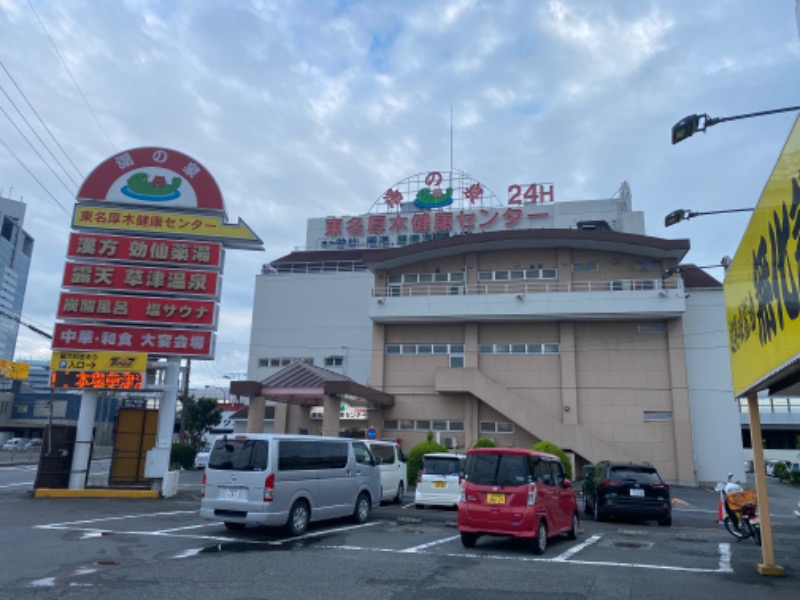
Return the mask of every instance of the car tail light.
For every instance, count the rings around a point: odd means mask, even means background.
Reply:
[[[200,497],[203,498],[205,497],[205,493],[207,480],[207,476],[205,471],[204,471],[202,476],[201,483],[201,493]]]
[[[607,487],[612,487],[619,486],[623,483],[622,482],[621,480],[604,480],[600,482],[600,486]]]
[[[667,491],[669,490],[669,484],[665,483],[654,483],[650,485],[654,488],[661,489]]]
[[[274,490],[275,476],[271,473],[265,479],[263,499],[266,502],[272,502],[274,495]]]
[[[529,486],[527,501],[527,506],[532,506],[535,504],[537,495],[537,488],[535,483],[530,483]]]
[[[417,483],[420,483],[422,479],[422,477],[425,473],[425,469],[423,468],[422,468],[418,471],[417,478]]]

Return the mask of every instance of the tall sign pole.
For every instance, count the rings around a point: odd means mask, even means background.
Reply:
[[[181,359],[213,359],[225,249],[263,250],[263,242],[241,221],[228,224],[221,191],[209,172],[198,161],[175,150],[157,147],[127,149],[103,162],[86,178],[78,192],[63,279],[52,346],[57,352],[96,353],[99,363],[122,352],[144,353],[151,357],[166,359],[166,372],[161,388],[156,446],[147,453],[145,475],[158,488],[167,474],[176,414]],[[82,489],[87,469],[98,390],[119,379],[96,372],[79,379],[84,391],[79,416],[69,489]]]

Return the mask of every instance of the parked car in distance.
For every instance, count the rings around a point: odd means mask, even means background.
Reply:
[[[418,510],[430,505],[448,507],[457,507],[460,495],[460,486],[462,479],[464,462],[467,455],[448,453],[429,453],[423,455],[415,489],[415,506]]]
[[[584,479],[582,486],[584,511],[588,514],[593,514],[596,521],[603,521],[612,517],[625,517],[646,520],[656,520],[660,526],[672,526],[670,486],[663,480],[655,467],[647,463],[628,463],[608,461],[602,461],[595,464],[590,476]]]
[[[382,491],[381,501],[400,503],[403,499],[407,485],[407,459],[398,444],[394,442],[366,440],[366,442],[373,456],[380,459],[379,467]]]
[[[195,456],[194,463],[194,469],[205,469],[208,463],[209,457],[213,446],[214,440],[210,440],[210,441],[200,448]]]
[[[24,449],[36,449],[42,447],[42,438],[32,438],[24,444]]]
[[[545,551],[549,538],[565,533],[571,539],[577,539],[579,524],[579,511],[571,481],[566,476],[560,459],[553,455],[520,448],[479,448],[468,451],[459,505],[457,522],[463,546],[472,548],[481,535],[511,536],[528,540],[534,553],[541,554]]]
[[[27,438],[16,437],[12,437],[4,443],[2,448],[5,450],[13,450],[15,449],[19,450],[23,449],[28,440]]]

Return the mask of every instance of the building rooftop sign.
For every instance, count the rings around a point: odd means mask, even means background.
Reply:
[[[797,258],[800,251],[800,209],[800,116],[794,126],[758,203],[725,278],[724,285],[734,393],[741,396],[767,388],[798,370],[800,329],[800,266]]]

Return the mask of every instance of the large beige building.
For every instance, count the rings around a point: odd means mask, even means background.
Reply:
[[[721,283],[697,269],[675,270],[689,250],[689,240],[670,240],[643,236],[641,213],[631,212],[629,198],[547,205],[549,222],[537,221],[537,226],[452,235],[383,248],[316,248],[299,251],[271,262],[257,278],[248,374],[250,380],[267,381],[297,362],[324,379],[349,379],[383,394],[380,402],[347,393],[300,397],[271,386],[264,396],[276,401],[274,430],[336,433],[323,428],[323,413],[341,405],[338,432],[355,436],[373,429],[379,437],[400,439],[406,450],[424,439],[430,430],[447,448],[464,451],[484,436],[503,446],[528,446],[546,438],[573,454],[576,466],[605,459],[652,462],[669,481],[687,484],[718,480],[721,473],[743,469],[737,407],[731,392]],[[320,226],[309,222],[309,244],[319,237]],[[560,226],[559,211],[573,216],[570,226]]]

